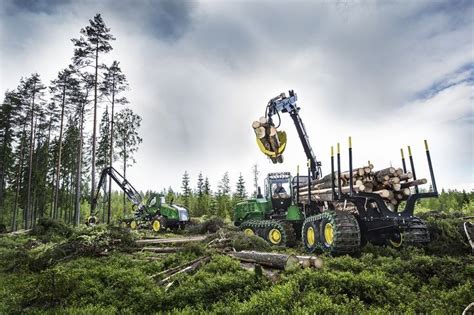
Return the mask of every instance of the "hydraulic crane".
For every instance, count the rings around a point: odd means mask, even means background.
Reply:
[[[173,228],[184,228],[185,224],[189,222],[189,214],[186,208],[173,204],[166,204],[163,197],[158,198],[156,195],[150,197],[150,202],[145,203],[141,195],[128,180],[113,167],[106,167],[102,171],[95,195],[92,201],[91,210],[91,215],[88,220],[88,224],[96,224],[98,220],[95,216],[95,209],[96,209],[101,188],[105,191],[105,183],[108,176],[120,187],[127,197],[132,203],[135,209],[133,214],[133,218],[125,219],[121,219],[121,225],[125,227],[129,227],[133,229],[140,228],[151,228],[157,232],[168,227]]]

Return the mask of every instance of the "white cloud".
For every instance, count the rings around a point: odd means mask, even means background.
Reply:
[[[323,173],[329,172],[329,147],[340,141],[345,148],[347,136],[353,135],[355,163],[365,163],[368,158],[381,168],[391,162],[399,166],[399,147],[413,144],[420,176],[427,176],[422,140],[429,138],[439,187],[472,187],[473,177],[472,85],[465,83],[454,85],[428,99],[416,100],[417,96],[439,82],[459,82],[457,75],[472,77],[472,72],[455,72],[466,64],[473,64],[472,4],[457,7],[429,1],[399,2],[364,1],[312,2],[200,2],[174,20],[172,10],[155,7],[149,12],[162,12],[171,25],[149,27],[147,7],[151,2],[122,4],[120,11],[110,3],[83,2],[77,1],[49,14],[19,11],[14,18],[2,23],[1,50],[1,89],[14,88],[21,77],[37,70],[47,82],[67,63],[72,53],[70,38],[78,36],[79,29],[99,10],[117,38],[108,60],[119,59],[132,89],[128,95],[134,110],[143,117],[142,128],[143,143],[137,155],[137,163],[129,172],[131,180],[141,190],[172,186],[178,189],[183,172],[188,169],[194,185],[199,170],[210,177],[214,188],[224,172],[229,170],[233,183],[243,173],[250,187],[250,166],[257,161],[264,173],[277,170],[296,170],[296,164],[305,165],[305,157],[290,118],[283,115],[282,128],[288,132],[289,140],[284,165],[273,165],[258,151],[250,125],[252,121],[262,115],[268,99],[288,89],[295,89],[299,96],[302,116],[317,156],[323,161]],[[174,22],[176,26],[171,33],[175,36],[164,36]],[[15,26],[15,32],[8,32],[3,28]],[[31,31],[22,29],[25,23]],[[135,13],[127,15],[127,8]],[[11,40],[12,33],[19,36]]]

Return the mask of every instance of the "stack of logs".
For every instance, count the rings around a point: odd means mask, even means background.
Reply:
[[[277,130],[272,122],[268,121],[266,117],[262,117],[257,121],[252,122],[252,127],[255,133],[258,140],[262,143],[266,150],[276,153],[280,147],[280,144],[278,136]],[[278,155],[274,157],[268,156],[274,164],[279,163],[283,163],[283,155]]]
[[[373,170],[373,164],[367,166],[353,169],[353,192],[370,192],[375,193],[381,196],[390,210],[394,211],[402,201],[406,201],[413,191],[409,188],[427,183],[427,179],[421,179],[413,180],[413,176],[411,172],[406,173],[400,168],[389,167],[378,171]],[[311,183],[311,200],[316,201],[324,201],[333,202],[331,175],[330,173],[322,178]],[[341,191],[344,195],[350,192],[349,180],[350,176],[349,171],[341,173]],[[299,188],[299,197],[301,201],[307,203],[308,199],[308,186],[304,186]],[[347,208],[347,204],[335,201],[334,204],[337,210],[345,210],[341,208]],[[338,187],[337,172],[334,173],[334,182],[337,199]],[[354,210],[355,206],[351,204],[347,210]]]

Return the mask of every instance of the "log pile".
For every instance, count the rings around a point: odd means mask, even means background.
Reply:
[[[413,180],[413,176],[411,172],[406,173],[400,168],[390,167],[375,171],[373,164],[353,169],[352,175],[353,177],[353,192],[366,192],[375,193],[381,196],[390,210],[394,211],[402,201],[406,201],[412,193],[410,188],[427,183],[427,179],[421,179]],[[318,180],[312,182],[311,189],[311,201],[332,202],[337,210],[341,210],[356,211],[355,206],[351,203],[338,202],[337,200],[333,200],[332,187],[332,178],[334,178],[334,183],[337,195],[338,189],[338,176],[336,171],[333,176],[329,174]],[[342,194],[346,194],[350,192],[350,173],[348,171],[341,173],[340,181]],[[299,193],[300,199],[304,203],[308,203],[308,186],[300,187]]]
[[[262,117],[257,121],[252,122],[252,127],[255,133],[258,140],[262,143],[266,150],[273,152],[277,152],[281,145],[278,137],[278,133],[276,128],[272,122],[268,121],[266,117]],[[284,156],[280,155],[275,157],[269,157],[274,164],[283,162],[283,157]]]

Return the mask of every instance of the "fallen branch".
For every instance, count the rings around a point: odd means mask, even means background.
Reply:
[[[186,273],[191,273],[196,270],[198,269],[210,260],[210,257],[204,257],[190,265],[172,274],[165,278],[160,281],[160,284],[164,284],[168,282],[173,277],[179,274]]]
[[[207,257],[204,256],[199,258],[198,258],[185,264],[165,270],[151,276],[151,278],[153,278],[164,275],[168,275],[173,274],[180,270],[185,268]]]

